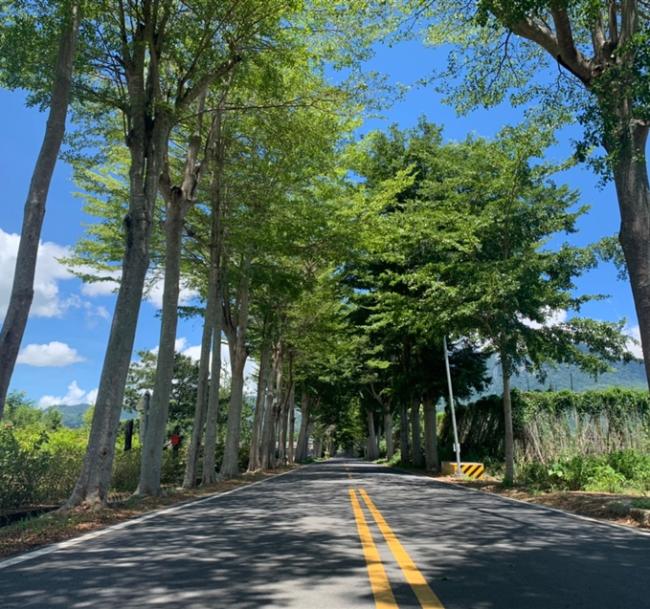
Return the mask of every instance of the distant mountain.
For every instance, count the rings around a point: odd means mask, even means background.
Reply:
[[[513,387],[523,391],[532,390],[569,390],[582,391],[592,389],[602,389],[613,386],[644,389],[648,389],[644,365],[641,360],[635,360],[628,363],[618,363],[609,365],[613,370],[600,375],[595,378],[572,365],[545,366],[546,378],[541,383],[534,374],[523,371],[513,377],[511,383]],[[495,356],[488,361],[488,371],[492,378],[492,382],[484,393],[488,394],[493,393],[498,394],[502,393],[502,379],[498,361]]]
[[[58,412],[62,415],[62,422],[65,427],[78,428],[83,425],[83,417],[87,410],[93,406],[90,404],[75,404],[73,405],[54,405],[48,408],[48,410],[54,410]],[[126,420],[137,417],[136,413],[123,411],[121,415],[121,420]]]
[[[85,413],[91,406],[90,404],[76,404],[72,405],[54,405],[49,407],[48,410],[58,411],[62,417],[62,422],[65,427],[77,428],[82,426],[83,422],[83,416]]]

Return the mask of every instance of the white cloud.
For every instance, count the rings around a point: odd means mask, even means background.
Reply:
[[[101,276],[105,278],[104,280],[90,283],[85,283],[81,290],[82,294],[90,297],[109,296],[114,294],[119,285],[121,274],[120,270],[102,271]],[[162,308],[162,304],[164,288],[164,276],[161,274],[156,275],[150,274],[147,279],[147,284],[145,288],[145,299],[158,309]],[[181,287],[179,295],[179,305],[184,305],[188,303],[199,295],[198,291],[188,287],[186,282],[181,279]],[[88,268],[85,272],[92,273],[98,272]],[[80,268],[79,271],[85,271]]]
[[[257,373],[257,364],[254,359],[248,358],[244,369],[245,385],[244,390],[247,395],[252,395],[256,393],[257,389],[256,381],[255,377]],[[227,344],[222,341],[221,348],[221,358],[222,382],[230,378],[231,370],[229,349]],[[201,345],[194,345],[181,349],[176,349],[184,355],[190,358],[197,363],[200,359]],[[178,339],[182,340],[184,345],[187,344],[186,339]]]
[[[69,308],[76,305],[73,299],[60,299],[58,281],[73,279],[73,275],[56,259],[69,255],[69,248],[50,242],[41,242],[39,246],[34,283],[34,298],[30,312],[31,315],[43,317],[59,317]],[[20,236],[17,234],[7,233],[0,229],[0,267],[4,271],[0,275],[0,317],[5,316],[10,296]]]
[[[200,361],[201,348],[200,344],[199,345],[191,346],[186,348],[181,351],[182,354],[196,362]],[[222,362],[223,360],[223,355],[224,349],[222,345]]]
[[[60,317],[67,311],[71,309],[83,309],[88,319],[96,318],[107,319],[111,316],[104,306],[95,306],[84,300],[77,293],[64,298],[60,295],[59,282],[75,279],[74,275],[63,265],[58,260],[70,255],[70,248],[51,242],[40,242],[35,273],[34,288],[34,297],[29,316],[44,317]],[[6,313],[12,286],[17,254],[20,238],[18,234],[7,233],[0,229],[0,267],[5,272],[0,275],[0,320]],[[81,291],[84,295],[89,284],[84,284]]]
[[[627,343],[627,348],[636,358],[643,359],[643,354],[641,346],[641,342],[640,329],[639,324],[634,326],[629,326],[624,329],[624,333],[628,335],[629,339]]]
[[[20,352],[18,356],[17,363],[38,367],[64,367],[84,360],[75,349],[64,343],[57,341],[53,341],[46,344],[30,344],[24,347]]]
[[[152,305],[159,309],[162,308],[162,304],[164,288],[164,279],[161,277],[155,280],[149,287],[147,291],[146,298]],[[181,282],[178,305],[184,305],[188,303],[199,295],[198,291],[189,288],[185,282],[182,279]]]
[[[254,359],[248,358],[244,370],[245,382],[245,386],[244,390],[247,395],[254,395],[257,390],[257,383],[256,378],[258,366]],[[175,340],[175,350],[185,356],[189,358],[196,363],[200,361],[201,349],[201,345],[189,345],[189,341],[183,336]],[[222,382],[229,382],[231,372],[230,359],[230,353],[227,343],[222,342],[221,347],[221,358]],[[157,356],[159,349],[158,345],[149,351]]]
[[[175,352],[182,352],[185,347],[187,343],[187,339],[183,337],[175,339]],[[159,345],[150,350],[150,353],[157,355],[159,351]]]
[[[102,271],[100,276],[107,279],[94,282],[84,283],[81,289],[82,294],[90,297],[105,296],[110,296],[116,291],[121,274],[121,270],[117,270],[113,271]],[[89,274],[97,274],[97,270],[91,269],[80,268],[76,271],[85,272]]]
[[[87,403],[94,404],[97,396],[97,388],[87,392],[78,386],[77,380],[73,380],[68,386],[68,390],[65,396],[55,396],[45,395],[41,397],[38,403],[39,407],[45,408],[56,405],[73,405],[83,403]]]
[[[527,318],[521,320],[523,324],[535,329],[539,329],[543,327],[551,327],[567,321],[567,311],[562,309],[548,309],[545,313],[546,317],[543,323],[540,323]]]

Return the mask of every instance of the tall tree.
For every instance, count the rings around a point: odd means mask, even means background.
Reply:
[[[578,0],[574,2],[477,0],[469,3],[451,0],[430,5],[436,18],[430,37],[433,42],[454,42],[469,61],[458,61],[456,51],[452,62],[455,82],[459,64],[468,67],[464,85],[454,91],[460,108],[498,104],[510,90],[519,89],[509,98],[515,103],[528,103],[536,97],[545,109],[558,109],[566,116],[578,118],[585,128],[585,136],[577,151],[578,159],[588,159],[592,149],[602,147],[606,153],[605,159],[591,156],[592,165],[614,180],[621,218],[619,237],[630,279],[639,325],[647,375],[650,382],[650,188],[646,153],[650,119],[650,95],[648,91],[650,20],[647,4],[642,1]],[[545,64],[552,68],[546,73],[539,68]]]
[[[88,446],[81,473],[67,504],[70,508],[81,503],[102,504],[106,502],[111,477],[115,439],[145,280],[149,265],[153,215],[170,134],[180,118],[207,89],[228,74],[241,59],[241,48],[257,36],[269,19],[276,24],[278,16],[275,5],[262,7],[253,0],[245,3],[207,4],[192,11],[174,0],[144,0],[127,4],[121,3],[108,13],[109,24],[98,23],[94,31],[102,55],[91,58],[106,77],[99,86],[93,80],[83,84],[90,90],[88,97],[103,106],[111,104],[124,117],[126,146],[129,150],[129,207],[124,223],[124,251],[121,268],[121,280],[100,381]],[[110,91],[105,90],[105,80],[112,84]],[[187,34],[198,30],[202,35],[197,37]],[[105,62],[106,55],[120,61]]]
[[[10,298],[0,334],[0,419],[3,412],[6,397],[28,318],[34,294],[34,278],[40,239],[49,187],[65,132],[65,126],[71,92],[72,78],[83,2],[72,0],[53,3],[55,27],[58,32],[58,49],[52,66],[44,67],[41,60],[44,56],[27,58],[22,55],[31,51],[43,53],[43,48],[34,49],[33,41],[25,40],[25,36],[37,37],[48,28],[39,29],[39,22],[44,16],[38,14],[38,7],[29,2],[17,2],[2,9],[3,30],[0,36],[0,60],[2,64],[2,80],[10,79],[9,86],[27,88],[43,74],[53,74],[48,102],[49,112],[43,140],[32,175],[25,205],[19,245]],[[36,66],[40,73],[30,74],[23,80],[26,65]]]

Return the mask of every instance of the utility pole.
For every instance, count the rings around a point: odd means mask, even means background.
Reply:
[[[461,464],[460,445],[458,437],[457,424],[455,413],[455,407],[454,402],[452,381],[451,377],[446,335],[443,339],[445,362],[449,394],[449,402],[451,414],[454,439],[454,449],[456,457],[456,468],[455,477],[462,477]]]

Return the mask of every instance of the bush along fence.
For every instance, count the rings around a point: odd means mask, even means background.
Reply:
[[[517,460],[521,463],[533,462],[548,464],[571,455],[601,455],[627,450],[646,455],[650,450],[650,395],[647,391],[614,388],[577,393],[568,391],[552,392],[512,392],[513,419]],[[503,414],[501,396],[491,395],[457,408],[458,430],[464,458],[480,460],[502,460],[504,451]],[[440,434],[441,452],[452,446],[451,424],[447,415],[443,419]]]

